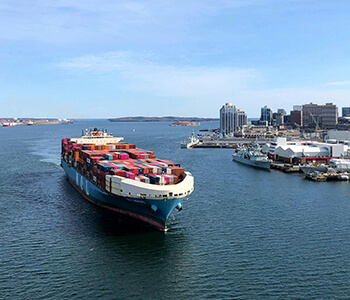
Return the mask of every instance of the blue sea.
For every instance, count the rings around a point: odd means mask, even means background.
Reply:
[[[112,123],[106,120],[80,120],[71,125],[46,125],[0,128],[0,237],[0,299],[306,299],[350,298],[350,182],[333,182],[319,183],[307,181],[299,174],[290,175],[274,171],[259,170],[231,161],[231,149],[180,149],[180,142],[192,132],[192,127],[170,127],[168,123]],[[179,163],[195,177],[195,191],[183,204],[184,210],[172,212],[168,224],[169,232],[146,231],[119,217],[104,211],[83,199],[68,182],[60,165],[60,138],[80,136],[82,129],[91,127],[104,128],[141,148],[155,151],[157,157],[172,160]],[[212,122],[194,128],[216,128],[219,124]]]

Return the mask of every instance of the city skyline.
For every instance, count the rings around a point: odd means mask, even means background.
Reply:
[[[350,4],[346,1],[331,3],[324,1],[290,1],[282,3],[274,0],[248,1],[169,1],[165,4],[160,1],[98,1],[53,2],[40,0],[33,3],[17,0],[13,1],[5,0],[0,5],[0,58],[2,65],[0,72],[0,91],[1,117],[82,118],[104,118],[128,116],[162,116],[167,115],[209,117],[218,117],[218,109],[224,102],[232,102],[246,112],[250,118],[259,118],[260,108],[267,104],[273,111],[283,107],[289,112],[295,104],[332,102],[340,108],[347,106],[350,98],[350,59],[348,55],[349,46]]]

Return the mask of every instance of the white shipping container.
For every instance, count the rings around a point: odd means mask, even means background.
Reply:
[[[145,180],[145,183],[150,183],[150,179],[148,177],[144,176],[141,177]]]
[[[120,183],[123,178],[124,177],[122,177],[115,175],[116,176],[111,176],[112,182]]]

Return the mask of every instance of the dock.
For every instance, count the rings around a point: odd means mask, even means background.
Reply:
[[[270,169],[276,169],[283,172],[288,173],[296,172],[300,172],[300,166],[298,165],[293,165],[279,162],[275,161],[270,164]]]
[[[221,139],[200,139],[199,143],[195,145],[193,145],[193,148],[235,148],[239,145],[248,145],[254,143],[256,143],[262,145],[266,144],[267,142],[271,142],[274,140],[272,139],[261,139],[257,140],[252,138],[225,138]]]
[[[350,174],[348,173],[329,173],[311,172],[307,172],[309,173],[305,174],[305,179],[306,179],[318,182],[333,181],[349,181],[350,177]]]

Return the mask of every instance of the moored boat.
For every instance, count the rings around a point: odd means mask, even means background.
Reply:
[[[181,143],[181,148],[192,148],[200,142],[200,141],[196,136],[194,132],[192,132],[192,134],[186,139]]]
[[[13,122],[6,122],[8,123],[3,123],[2,126],[5,127],[12,127],[17,126],[17,123]]]
[[[321,165],[304,165],[300,167],[300,168],[305,175],[308,173],[317,172],[315,171],[325,173],[328,171],[328,166],[323,164],[319,164]]]
[[[235,161],[255,167],[265,169],[270,169],[271,160],[264,154],[260,151],[260,148],[258,144],[254,144],[256,145],[250,145],[250,146],[237,149],[232,155],[233,162],[234,161]]]

